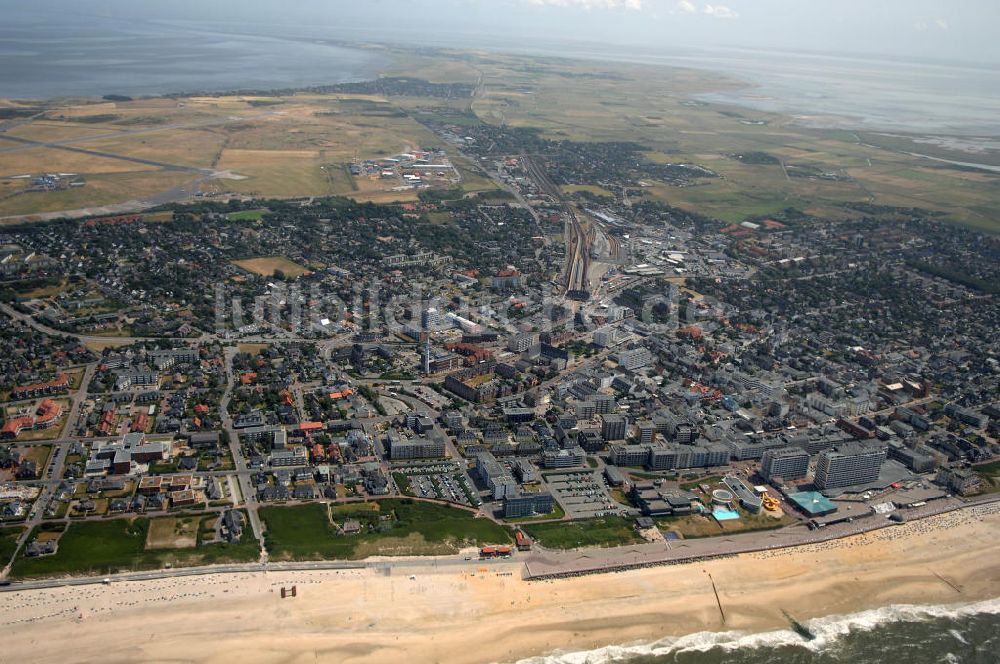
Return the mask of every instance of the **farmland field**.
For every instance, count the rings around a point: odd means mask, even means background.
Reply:
[[[785,115],[697,100],[699,95],[731,91],[745,84],[718,73],[627,63],[601,63],[495,54],[433,54],[388,50],[392,57],[381,74],[416,77],[435,82],[485,83],[473,98],[301,93],[280,95],[197,97],[92,103],[52,102],[41,115],[7,130],[9,137],[39,142],[35,145],[0,139],[0,217],[80,209],[167,194],[176,197],[185,183],[193,188],[198,168],[230,173],[200,182],[202,193],[286,197],[341,195],[379,203],[416,200],[419,190],[393,190],[396,181],[350,177],[346,169],[354,159],[377,159],[421,147],[446,149],[463,179],[461,187],[467,194],[497,187],[453,145],[448,145],[424,123],[444,123],[459,127],[482,123],[534,129],[546,139],[581,142],[613,141],[635,143],[644,159],[661,164],[699,164],[719,175],[685,187],[650,178],[633,194],[733,222],[779,213],[790,207],[843,217],[843,202],[925,208],[943,212],[946,220],[996,232],[997,174],[922,159],[910,152],[958,161],[998,161],[995,155],[972,156],[941,138],[810,128]],[[12,176],[54,171],[79,173],[87,185],[76,190],[11,195],[29,184]],[[616,194],[595,181],[562,182],[566,193]],[[82,154],[50,145],[56,140],[101,154]],[[189,170],[170,170],[128,159],[149,159]],[[765,158],[740,159],[743,154]]]

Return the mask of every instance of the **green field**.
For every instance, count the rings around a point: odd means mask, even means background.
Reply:
[[[978,472],[982,480],[982,484],[979,493],[982,494],[1000,492],[1000,461],[994,461],[994,462],[973,466],[973,469]]]
[[[230,213],[227,215],[227,219],[231,221],[255,221],[260,220],[266,211],[258,209],[259,210],[248,210]]]
[[[227,96],[178,100],[144,99],[95,106],[74,100],[49,102],[49,113],[11,127],[10,134],[38,141],[62,141],[108,153],[101,158],[47,146],[13,151],[0,158],[0,215],[24,215],[116,203],[192,185],[197,174],[164,170],[130,161],[138,156],[187,167],[211,168],[232,173],[200,184],[204,193],[241,193],[259,197],[297,197],[339,195],[380,202],[414,200],[417,191],[395,191],[379,178],[351,177],[344,168],[353,158],[376,158],[416,146],[445,146],[428,125],[474,126],[479,123],[536,129],[546,139],[580,142],[635,142],[649,162],[701,164],[721,176],[682,186],[645,176],[634,199],[648,198],[731,222],[774,215],[791,206],[830,219],[842,216],[845,201],[943,211],[947,220],[996,233],[997,174],[921,159],[917,153],[948,160],[1000,165],[1000,153],[990,149],[975,154],[942,137],[806,127],[789,116],[715,103],[693,102],[700,95],[741,89],[745,83],[717,72],[663,66],[478,52],[423,52],[385,47],[386,62],[379,74],[483,85],[472,98],[301,93],[277,97]],[[19,193],[25,185],[9,175],[65,170],[82,174],[87,186],[60,191]],[[496,191],[477,164],[450,149],[450,158],[464,179],[456,189],[463,193]],[[560,182],[567,196],[620,196],[597,181]],[[233,220],[253,220],[254,210],[230,215]],[[767,159],[740,159],[737,155],[765,155]],[[198,129],[182,126],[190,122],[207,123]]]
[[[155,569],[170,565],[175,567],[222,563],[254,562],[259,558],[259,548],[248,527],[244,532],[243,540],[236,544],[208,544],[185,548],[162,550],[147,550],[146,545],[150,523],[150,519],[136,518],[72,523],[59,540],[58,551],[54,555],[35,558],[18,557],[10,576],[17,578],[69,575],[97,575],[134,570]],[[204,530],[204,522],[214,516],[195,517],[202,520],[200,529]]]
[[[390,499],[372,503],[351,504],[332,507],[328,515],[326,506],[318,504],[284,507],[264,507],[259,511],[267,527],[265,538],[268,551],[273,560],[359,559],[374,555],[425,555],[454,553],[464,546],[511,542],[511,535],[506,529],[489,520],[473,518],[472,513],[457,508],[403,499]],[[339,535],[334,523],[341,524],[347,519],[355,519],[362,525],[361,532],[354,535]]]
[[[546,547],[556,549],[568,549],[580,547],[611,547],[639,543],[644,541],[634,528],[632,521],[619,516],[610,516],[579,521],[526,525],[523,529],[528,535]]]
[[[610,191],[603,187],[595,185],[562,185],[560,188],[563,194],[568,194],[570,195],[579,192],[586,192],[599,197],[603,197],[611,199],[615,198],[615,195]]]
[[[0,567],[6,564],[14,555],[16,548],[17,539],[23,533],[23,528],[18,527],[0,528],[0,562]]]

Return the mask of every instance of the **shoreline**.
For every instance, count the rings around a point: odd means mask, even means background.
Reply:
[[[982,496],[978,500],[960,501],[952,498],[937,501],[918,509],[898,510],[907,517],[901,521],[890,521],[876,514],[859,517],[856,522],[840,522],[816,531],[802,531],[799,525],[768,531],[752,531],[731,535],[679,540],[663,549],[658,542],[614,547],[596,547],[564,550],[537,548],[532,552],[508,562],[470,562],[462,556],[477,554],[474,548],[464,549],[455,554],[436,556],[377,556],[355,560],[311,560],[221,564],[160,569],[141,569],[104,575],[28,577],[8,581],[0,587],[0,594],[67,586],[101,585],[104,581],[123,582],[231,574],[375,569],[417,567],[428,565],[470,569],[478,565],[515,564],[524,568],[523,580],[536,582],[585,576],[611,574],[655,567],[686,565],[733,558],[742,555],[794,550],[900,527],[956,512],[981,509],[1000,515],[1000,494]]]
[[[758,632],[789,628],[784,610],[801,622],[828,616],[844,616],[895,605],[963,605],[1000,597],[1000,561],[995,554],[1000,512],[973,508],[819,544],[733,556],[721,559],[554,580],[530,581],[521,578],[522,565],[511,561],[471,570],[405,566],[379,569],[250,573],[115,583],[109,586],[52,588],[0,594],[11,661],[54,661],[101,659],[105,662],[167,661],[223,662],[241,659],[247,664],[314,659],[345,662],[424,661],[459,662],[512,662],[549,653],[587,650],[615,644],[650,644],[668,637],[709,632]],[[298,597],[280,600],[280,587],[298,586]],[[725,616],[724,622],[713,592],[714,581]],[[122,636],[110,642],[103,634],[109,631]]]

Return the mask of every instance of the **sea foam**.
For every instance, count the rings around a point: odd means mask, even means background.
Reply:
[[[852,632],[868,631],[884,624],[900,622],[920,622],[944,618],[955,618],[978,614],[1000,615],[1000,598],[966,604],[930,605],[916,605],[900,604],[851,614],[813,619],[803,623],[816,638],[809,642],[791,629],[754,633],[739,631],[713,632],[700,632],[678,637],[666,637],[653,642],[608,646],[586,651],[561,651],[520,660],[517,664],[603,664],[627,661],[639,657],[660,656],[683,652],[705,652],[715,649],[726,652],[742,649],[789,646],[802,648],[817,652],[822,651]]]

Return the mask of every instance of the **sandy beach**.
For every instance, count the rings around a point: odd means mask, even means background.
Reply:
[[[374,569],[217,575],[0,593],[0,621],[7,635],[0,662],[242,662],[507,662],[564,649],[579,650],[704,631],[759,630],[788,627],[782,609],[801,620],[899,604],[953,604],[1000,597],[1000,508],[985,505],[833,542],[717,560],[531,583],[520,579],[524,568],[513,561],[462,569],[394,566],[390,572]],[[280,589],[297,586],[297,597],[281,599]],[[726,622],[711,587],[715,580]]]

